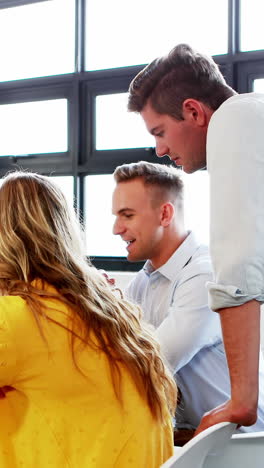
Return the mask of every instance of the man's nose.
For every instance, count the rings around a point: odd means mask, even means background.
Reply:
[[[120,221],[116,219],[113,225],[113,234],[116,235],[120,235],[124,232],[125,228],[124,227]]]
[[[156,155],[161,158],[161,157],[165,157],[164,156],[168,155],[169,151],[169,150],[167,146],[167,145],[159,143],[157,143],[156,146]]]

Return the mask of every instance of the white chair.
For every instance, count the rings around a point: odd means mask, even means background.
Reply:
[[[219,457],[208,456],[205,461],[204,468],[263,468],[264,464],[264,432],[255,432],[253,433],[243,433],[235,434],[232,436],[224,450],[223,454]]]
[[[183,446],[178,448],[173,456],[162,465],[162,468],[203,468],[206,457],[210,454],[221,452],[230,439],[232,434],[236,430],[236,425],[228,422],[224,422],[215,425],[207,429],[196,436]]]

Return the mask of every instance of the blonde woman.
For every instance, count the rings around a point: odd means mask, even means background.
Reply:
[[[175,409],[176,391],[174,382],[164,365],[155,342],[138,318],[138,312],[132,304],[117,297],[101,274],[86,261],[79,225],[59,189],[49,178],[32,173],[14,172],[4,178],[0,191],[0,388],[0,466],[4,468],[47,468],[112,468],[158,468],[172,453],[172,439],[171,416]]]

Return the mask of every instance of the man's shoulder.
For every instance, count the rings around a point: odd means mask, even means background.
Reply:
[[[211,264],[210,254],[209,252],[209,248],[207,245],[203,244],[197,244],[197,247],[193,255],[192,256],[192,260],[198,262],[203,262]]]
[[[192,256],[191,255],[189,262],[186,264],[193,267],[196,266],[205,270],[211,271],[212,269],[212,265],[208,246],[203,244],[199,244],[196,249]]]
[[[190,278],[199,276],[203,277],[207,277],[208,280],[211,280],[212,278],[213,271],[211,259],[209,254],[209,250],[207,246],[202,244],[197,246],[197,248],[186,264],[182,270],[182,274],[181,279],[183,281]]]
[[[216,124],[220,119],[221,124],[223,120],[230,119],[231,124],[237,117],[238,121],[245,119],[244,118],[248,120],[248,115],[258,118],[264,116],[264,94],[258,93],[246,93],[242,94],[237,94],[231,97],[224,102],[214,113],[212,117],[211,122],[210,129],[212,124]]]

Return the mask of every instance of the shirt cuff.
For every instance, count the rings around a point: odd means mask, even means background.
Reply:
[[[256,300],[262,303],[264,302],[264,294],[259,294],[251,295],[245,292],[241,291],[238,287],[231,285],[225,285],[217,284],[212,282],[208,282],[206,286],[209,294],[209,307],[214,311],[225,308],[233,307],[241,305],[252,300]]]

